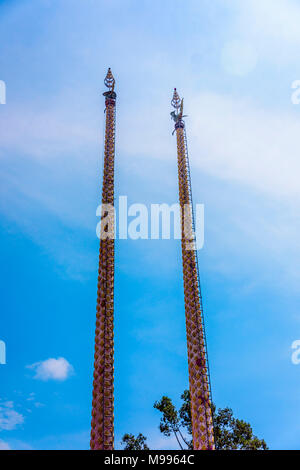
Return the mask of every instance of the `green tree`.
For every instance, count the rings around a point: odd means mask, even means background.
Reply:
[[[268,448],[264,440],[260,440],[254,435],[250,424],[238,419],[234,418],[231,408],[217,409],[213,404],[212,409],[214,422],[215,444],[217,450],[267,450]],[[193,449],[191,438],[192,434],[190,395],[189,390],[185,390],[181,397],[183,402],[178,412],[169,397],[163,396],[161,400],[155,403],[154,407],[162,413],[159,429],[166,436],[170,436],[173,432],[181,449],[186,448]]]
[[[133,434],[126,434],[122,437],[121,444],[124,445],[124,450],[130,450],[128,451],[137,450],[149,450],[149,448],[146,443],[147,438],[143,435],[144,434],[139,433],[136,438]]]
[[[180,447],[182,450],[184,445],[188,446],[189,444],[182,434],[181,430],[180,421],[180,417],[175,407],[172,402],[172,401],[169,397],[163,396],[161,400],[154,403],[154,408],[160,411],[163,415],[161,419],[159,429],[166,436],[170,436],[173,432]]]
[[[214,424],[216,448],[220,450],[267,450],[268,448],[266,443],[263,439],[259,439],[254,435],[250,424],[242,420],[234,418],[232,409],[228,408],[220,409],[216,412],[215,407],[213,408],[214,414]]]

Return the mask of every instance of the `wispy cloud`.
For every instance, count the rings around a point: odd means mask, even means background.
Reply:
[[[2,440],[0,440],[0,450],[11,450],[11,448],[8,443]]]
[[[298,2],[294,0],[264,0],[263,2],[258,0],[233,0],[229,2],[221,0],[221,4],[225,3],[230,12],[230,16],[232,20],[230,35],[236,39],[248,41],[255,49],[259,53],[259,57],[270,64],[276,64],[287,65],[295,62],[295,57],[299,58],[300,30],[299,32],[300,11],[300,7]]]
[[[6,431],[14,430],[17,426],[22,424],[24,422],[24,418],[23,415],[16,411],[15,411],[13,402],[9,401],[5,402],[0,402],[0,430],[8,430]]]

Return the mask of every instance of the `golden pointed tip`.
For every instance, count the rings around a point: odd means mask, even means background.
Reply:
[[[181,100],[179,96],[176,88],[174,88],[174,90],[173,97],[171,102],[172,106],[176,109],[179,109],[181,102]]]
[[[115,81],[115,80],[111,71],[111,68],[109,67],[105,78],[104,81],[105,85],[111,90],[113,88]]]

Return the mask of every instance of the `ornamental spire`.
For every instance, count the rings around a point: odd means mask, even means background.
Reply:
[[[173,98],[172,99],[171,103],[173,107],[177,110],[180,108],[181,104],[181,100],[176,88],[174,88]]]
[[[109,91],[114,91],[115,80],[111,71],[111,68],[108,68],[108,71],[106,76],[104,80],[104,84],[105,84],[108,89],[109,87]]]
[[[193,444],[194,450],[211,450],[215,448],[211,403],[211,392],[204,321],[200,279],[198,267],[198,260],[195,242],[190,172],[184,121],[183,120],[183,103],[175,88],[171,104],[176,109],[170,113],[175,123],[175,129],[177,140],[177,154],[179,189],[179,199],[181,210],[181,225],[182,235],[181,239],[185,306],[189,377],[189,385],[191,400],[191,409]]]
[[[109,68],[104,83],[110,90],[104,93],[106,110],[105,119],[105,135],[102,197],[100,243],[98,277],[95,340],[94,369],[91,433],[91,449],[98,450],[113,450],[114,446],[114,223],[113,225],[113,233],[108,236],[105,213],[114,206],[114,175],[115,141],[116,95],[114,88],[115,80]]]

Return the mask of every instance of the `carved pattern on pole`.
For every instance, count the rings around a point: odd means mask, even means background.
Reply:
[[[200,281],[198,276],[196,246],[193,225],[193,213],[188,158],[186,145],[184,123],[182,119],[183,103],[179,114],[178,95],[175,88],[172,104],[177,111],[171,115],[175,121],[175,126],[177,141],[178,175],[179,183],[179,198],[181,210],[182,254],[184,289],[186,324],[188,359],[189,381],[191,400],[192,429],[194,450],[215,450],[214,439],[214,433],[212,417],[210,387],[206,345],[202,311],[202,305],[200,299]]]
[[[94,450],[113,450],[114,446],[114,239],[102,237],[107,230],[107,218],[104,210],[102,210],[101,233],[99,256],[98,282],[96,316],[94,368],[91,434],[90,448]],[[114,79],[109,68],[105,81],[109,91],[104,93],[106,110],[105,141],[102,198],[102,208],[104,204],[114,205],[114,168],[115,146],[115,107],[116,95],[114,91]]]

